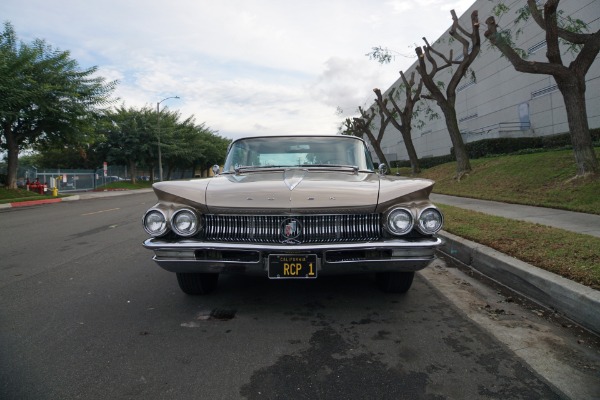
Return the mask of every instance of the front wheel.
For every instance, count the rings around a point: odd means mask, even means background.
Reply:
[[[183,292],[189,295],[205,295],[214,291],[217,286],[219,274],[217,273],[176,273],[179,286]]]
[[[412,284],[414,277],[414,271],[410,271],[406,272],[385,272],[377,273],[376,276],[377,284],[381,290],[387,293],[406,293],[410,288]]]

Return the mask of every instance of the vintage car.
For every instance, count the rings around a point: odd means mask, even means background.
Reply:
[[[168,181],[155,183],[153,187],[159,202],[143,215],[143,226],[151,238],[144,242],[145,247],[154,251],[154,261],[161,267],[176,274],[179,285],[183,292],[194,295],[211,293],[216,287],[220,273],[237,273],[261,275],[274,280],[289,279],[315,279],[320,276],[339,274],[371,274],[384,292],[403,293],[410,288],[415,272],[428,266],[435,259],[435,249],[442,243],[435,235],[442,227],[443,215],[428,199],[434,183],[428,180],[386,175],[383,165],[376,171],[366,145],[362,139],[345,135],[252,137],[235,140],[230,145],[222,173],[212,178],[186,181]]]

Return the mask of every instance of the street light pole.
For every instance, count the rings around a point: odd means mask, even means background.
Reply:
[[[165,101],[169,99],[179,99],[179,96],[171,96],[173,97],[168,97],[158,102],[157,103],[157,122],[158,144],[158,149],[159,171],[159,179],[162,183],[163,179],[162,156],[161,150],[160,131],[160,104]]]

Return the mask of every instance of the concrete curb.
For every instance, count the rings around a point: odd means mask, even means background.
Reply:
[[[47,199],[43,199],[27,201],[17,202],[8,203],[0,204],[0,209],[9,208],[17,208],[31,206],[46,204],[58,203],[65,200],[64,198],[51,198]]]
[[[75,196],[71,196],[62,198],[62,201],[73,201],[80,200],[80,196],[78,195],[73,195]]]
[[[444,240],[444,245],[439,249],[443,253],[471,267],[494,280],[545,306],[552,308],[586,328],[596,333],[600,333],[600,291],[590,288],[501,253],[488,247],[462,238],[444,231],[437,235]]]
[[[0,209],[9,208],[13,208],[47,204],[56,203],[66,201],[74,201],[95,198],[111,196],[116,196],[151,192],[154,189],[148,189],[126,190],[116,190],[96,192],[87,192],[81,195],[72,195],[67,197],[43,199],[19,202],[8,203],[0,204]]]

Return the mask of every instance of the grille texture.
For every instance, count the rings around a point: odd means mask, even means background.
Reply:
[[[212,241],[235,242],[280,243],[290,242],[295,243],[352,242],[376,240],[381,237],[380,214],[334,215],[282,216],[209,215],[204,215],[204,221],[206,240]]]

